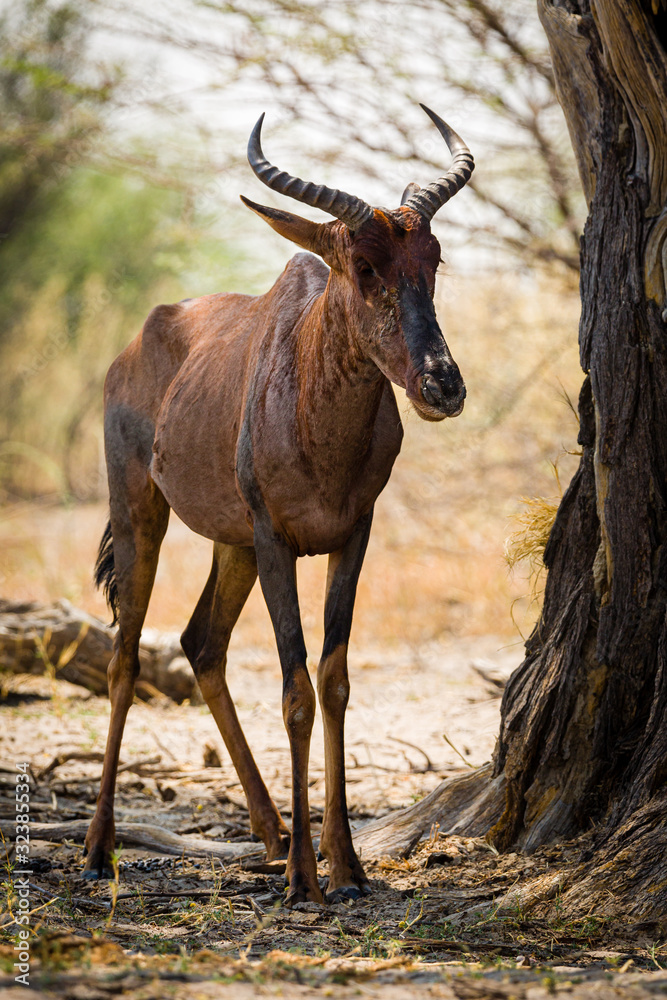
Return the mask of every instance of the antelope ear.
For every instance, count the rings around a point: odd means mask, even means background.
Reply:
[[[410,182],[406,187],[403,193],[401,200],[401,205],[404,205],[408,200],[408,199],[421,190],[420,185],[415,182]]]
[[[331,223],[319,224],[288,212],[257,204],[245,197],[240,196],[243,203],[267,222],[274,231],[307,250],[322,257],[330,265],[333,251],[330,229]]]

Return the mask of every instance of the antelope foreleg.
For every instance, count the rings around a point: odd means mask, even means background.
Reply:
[[[289,890],[285,905],[306,901],[324,902],[318,883],[316,861],[311,838],[308,793],[308,766],[310,741],[315,711],[315,696],[306,665],[306,652],[300,617],[296,584],[295,556],[283,540],[275,535],[270,525],[259,519],[255,523],[255,547],[260,581],[275,632],[283,676],[283,716],[289,740],[292,766],[292,833],[287,865]]]
[[[350,691],[347,664],[347,651],[357,584],[369,536],[373,512],[360,519],[345,548],[330,555],[325,610],[325,639],[322,657],[318,670],[318,693],[323,717],[324,733],[326,795],[320,850],[330,865],[327,899],[357,898],[370,892],[368,880],[353,847],[346,802],[344,758],[344,719]]]

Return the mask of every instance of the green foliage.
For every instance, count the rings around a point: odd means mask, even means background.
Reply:
[[[94,274],[125,310],[133,310],[145,289],[167,272],[174,272],[179,261],[173,257],[168,265],[165,255],[183,249],[184,240],[178,230],[179,198],[174,192],[150,188],[140,183],[79,168],[55,188],[47,189],[33,206],[21,230],[0,249],[0,263],[3,279],[0,289],[0,337],[12,337],[12,318],[29,311],[36,295],[58,276],[69,339],[76,340],[85,319],[86,287]]]
[[[113,170],[105,150],[114,148],[106,112],[121,85],[122,73],[94,64],[87,51],[91,27],[78,0],[57,4],[39,0],[20,0],[0,20],[0,112],[4,121],[0,146],[0,499],[47,493],[85,498],[104,493],[101,420],[103,379],[110,362],[137,333],[150,309],[160,302],[243,287],[243,257],[212,236],[211,221],[197,211],[196,188],[168,174],[155,180],[131,166]],[[192,182],[201,186],[207,177],[199,175]]]
[[[153,186],[135,177],[105,175],[80,166],[58,185],[42,192],[26,215],[20,230],[0,247],[0,381],[0,483],[11,496],[53,491],[83,497],[98,495],[103,489],[101,470],[101,407],[103,378],[111,361],[139,330],[150,308],[160,302],[241,286],[241,261],[206,232],[205,221],[185,216],[183,193]]]
[[[54,5],[42,0],[24,0],[11,6],[0,20],[0,113],[4,122],[0,140],[0,233],[5,239],[22,226],[27,212],[45,186],[55,185],[91,148],[102,129],[101,109],[110,97],[120,77],[118,71],[104,71],[87,63],[85,56],[85,42],[88,29],[79,4],[75,1]]]

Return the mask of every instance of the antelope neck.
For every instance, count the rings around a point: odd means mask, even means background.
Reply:
[[[299,331],[296,348],[296,373],[298,389],[297,411],[299,431],[304,444],[337,438],[351,443],[357,429],[363,438],[369,439],[381,399],[385,378],[375,363],[364,350],[360,334],[364,320],[362,311],[356,303],[356,293],[332,270],[325,290],[314,302]]]

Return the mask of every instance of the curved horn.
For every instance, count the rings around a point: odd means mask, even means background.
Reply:
[[[429,222],[438,210],[467,183],[474,169],[474,159],[469,149],[456,133],[437,115],[422,103],[422,108],[435,124],[452,154],[453,162],[446,174],[408,198],[404,204],[417,212]]]
[[[262,114],[252,131],[248,144],[247,154],[249,163],[257,177],[271,189],[291,197],[298,201],[323,210],[345,223],[354,230],[373,215],[373,208],[360,199],[341,191],[303,181],[272,165],[264,156],[260,143],[261,129],[265,115]]]

